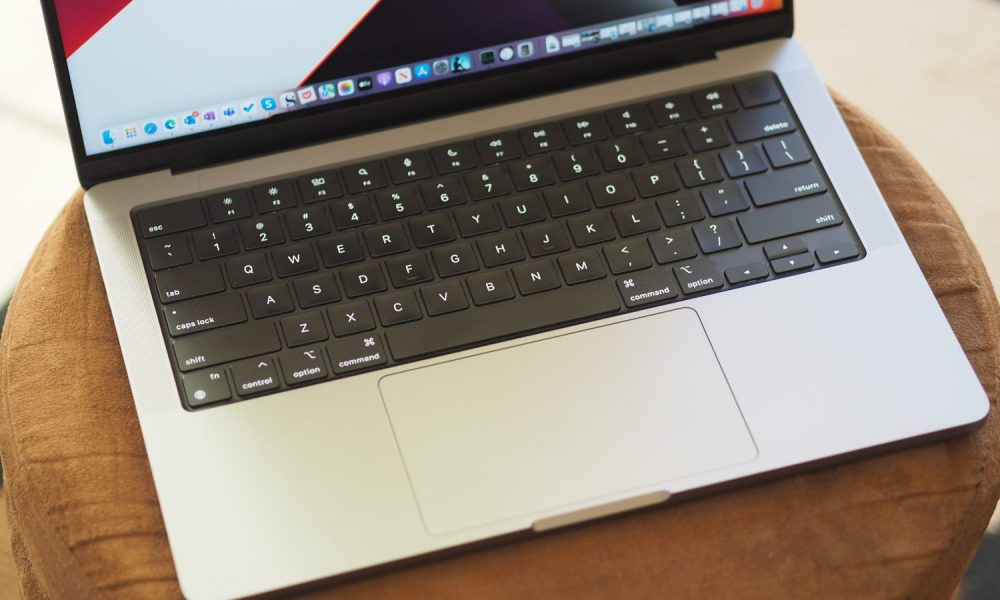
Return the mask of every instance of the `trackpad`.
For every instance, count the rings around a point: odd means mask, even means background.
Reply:
[[[550,516],[608,496],[755,459],[756,449],[696,311],[681,309],[384,377],[379,386],[428,532],[442,534],[518,517]]]

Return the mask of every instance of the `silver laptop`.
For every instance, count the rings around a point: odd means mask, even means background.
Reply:
[[[792,33],[792,0],[519,0],[512,2],[367,0],[225,3],[191,1],[88,3],[43,0],[87,212],[183,594],[192,599],[247,597],[337,579],[494,538],[546,532],[636,508],[670,504],[705,488],[736,484],[971,429],[985,419],[988,401],[826,90]]]

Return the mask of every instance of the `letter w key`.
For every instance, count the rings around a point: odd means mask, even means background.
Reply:
[[[317,270],[318,263],[311,245],[307,244],[297,244],[272,251],[272,258],[276,273],[282,278],[310,272]]]

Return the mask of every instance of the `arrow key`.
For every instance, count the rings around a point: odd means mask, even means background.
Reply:
[[[769,272],[766,266],[760,263],[753,263],[742,266],[732,268],[725,270],[725,276],[731,285],[735,285],[763,279],[769,277]]]
[[[807,248],[800,238],[787,238],[787,239],[771,242],[764,245],[764,252],[768,259],[772,260],[789,256],[808,252]]]
[[[859,256],[860,252],[856,246],[850,242],[844,242],[839,244],[825,248],[816,251],[816,256],[820,263],[825,265],[855,258]]]
[[[802,270],[811,269],[815,264],[812,257],[808,252],[770,261],[776,275],[780,275]]]

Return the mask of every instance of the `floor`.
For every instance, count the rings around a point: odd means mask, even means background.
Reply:
[[[827,82],[894,131],[932,174],[957,207],[995,282],[1000,282],[1000,194],[983,176],[995,172],[996,153],[988,141],[1000,139],[1000,120],[996,112],[996,96],[1000,88],[1000,0],[908,0],[840,0],[836,2],[798,1],[797,39],[805,45]],[[0,305],[13,287],[35,244],[77,185],[38,2],[18,0],[6,6],[0,28],[0,81],[10,82],[0,88],[0,178],[4,189],[4,218],[0,227]],[[1000,597],[1000,582],[984,583],[991,573],[1000,572],[1000,511],[991,528],[998,535],[985,541],[967,585],[966,600]],[[0,540],[0,600],[18,597],[7,544]],[[0,513],[0,538],[7,538],[5,515]]]

